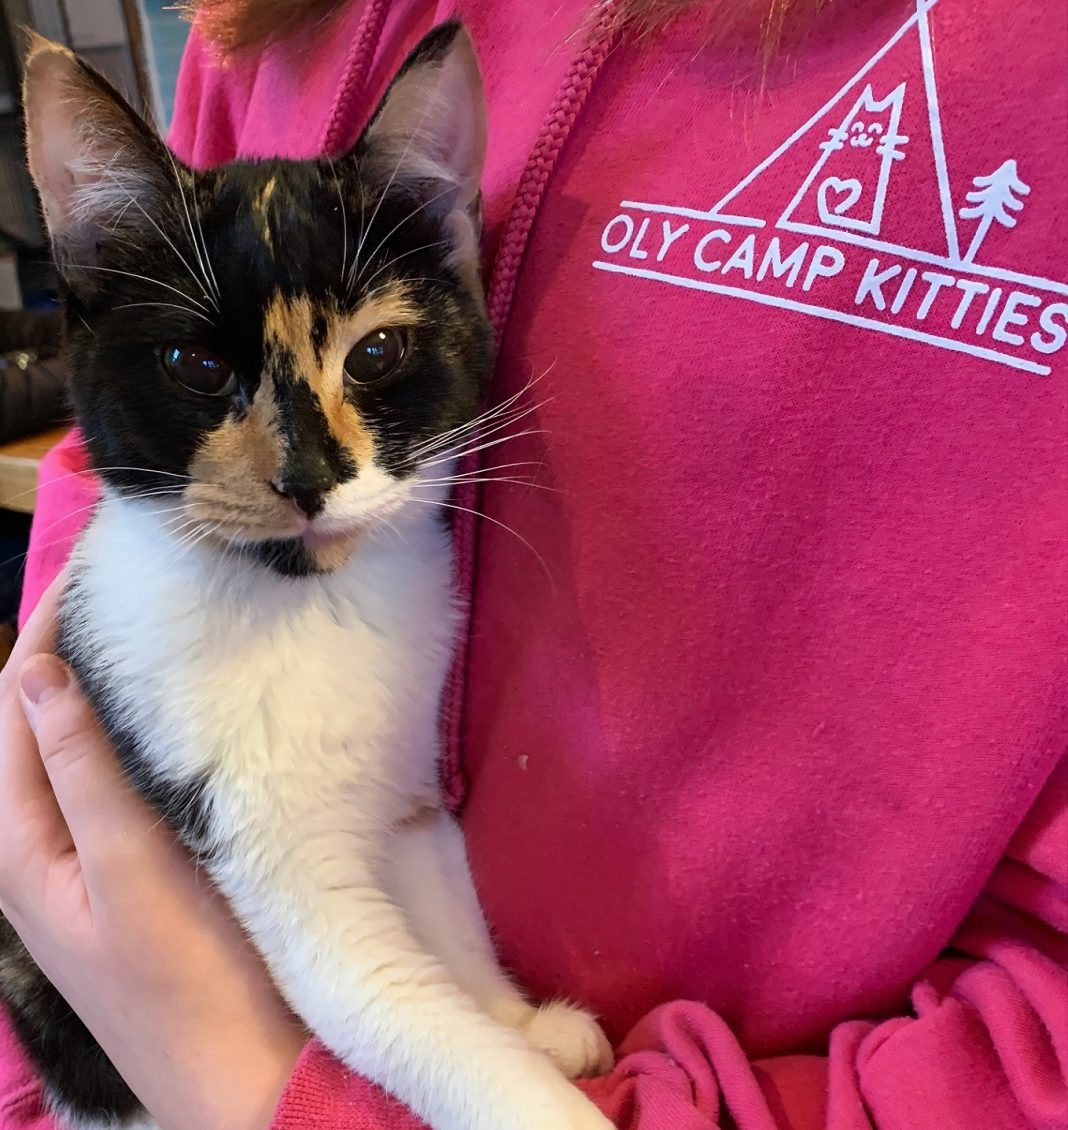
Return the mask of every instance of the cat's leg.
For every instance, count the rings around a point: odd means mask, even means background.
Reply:
[[[307,806],[297,802],[298,786],[274,780],[269,796],[262,792],[241,811],[216,812],[231,832],[225,852],[217,852],[210,869],[264,956],[286,998],[312,1031],[350,1068],[392,1092],[435,1130],[610,1130],[610,1123],[522,1034],[493,1020],[457,985],[443,963],[420,944],[381,876],[384,843],[378,827],[361,827],[348,804],[326,828],[320,795]]]
[[[18,1039],[43,1081],[45,1094],[62,1130],[155,1130],[154,1124],[145,1120],[145,1111],[86,1027],[37,966],[9,923],[0,917],[0,995]]]
[[[429,951],[439,956],[457,983],[494,1019],[523,1033],[534,1046],[547,1053],[568,1078],[602,1074],[612,1067],[612,1050],[596,1021],[587,1011],[557,1000],[537,1008],[526,999],[500,966],[475,890],[459,825],[447,813],[427,808],[395,829],[386,847],[391,886],[410,919],[414,933]]]

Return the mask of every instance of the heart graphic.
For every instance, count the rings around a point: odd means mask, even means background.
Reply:
[[[856,179],[842,180],[836,177],[829,177],[820,184],[817,197],[818,209],[822,220],[827,223],[835,224],[835,217],[840,216],[849,211],[858,201],[862,192],[862,184]]]

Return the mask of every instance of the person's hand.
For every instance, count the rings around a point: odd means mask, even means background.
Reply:
[[[0,678],[0,907],[39,965],[97,1039],[136,1094],[165,1130],[265,1130],[306,1039],[223,900],[176,842],[173,833],[133,791],[68,669],[51,654],[60,582],[55,583],[32,616]]]

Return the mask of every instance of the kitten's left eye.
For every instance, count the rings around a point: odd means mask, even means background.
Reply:
[[[407,351],[407,337],[404,331],[393,327],[387,327],[372,332],[359,341],[347,355],[344,367],[347,379],[352,383],[358,385],[368,384],[381,379],[394,371],[402,361]]]
[[[162,347],[161,360],[168,373],[179,385],[196,394],[208,396],[219,396],[230,395],[237,386],[232,367],[224,360],[208,350],[196,345],[173,344]]]

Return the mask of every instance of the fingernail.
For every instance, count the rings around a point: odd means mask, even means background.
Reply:
[[[31,705],[42,706],[67,687],[70,680],[68,667],[52,655],[39,655],[30,659],[22,670],[20,681],[22,693]]]

